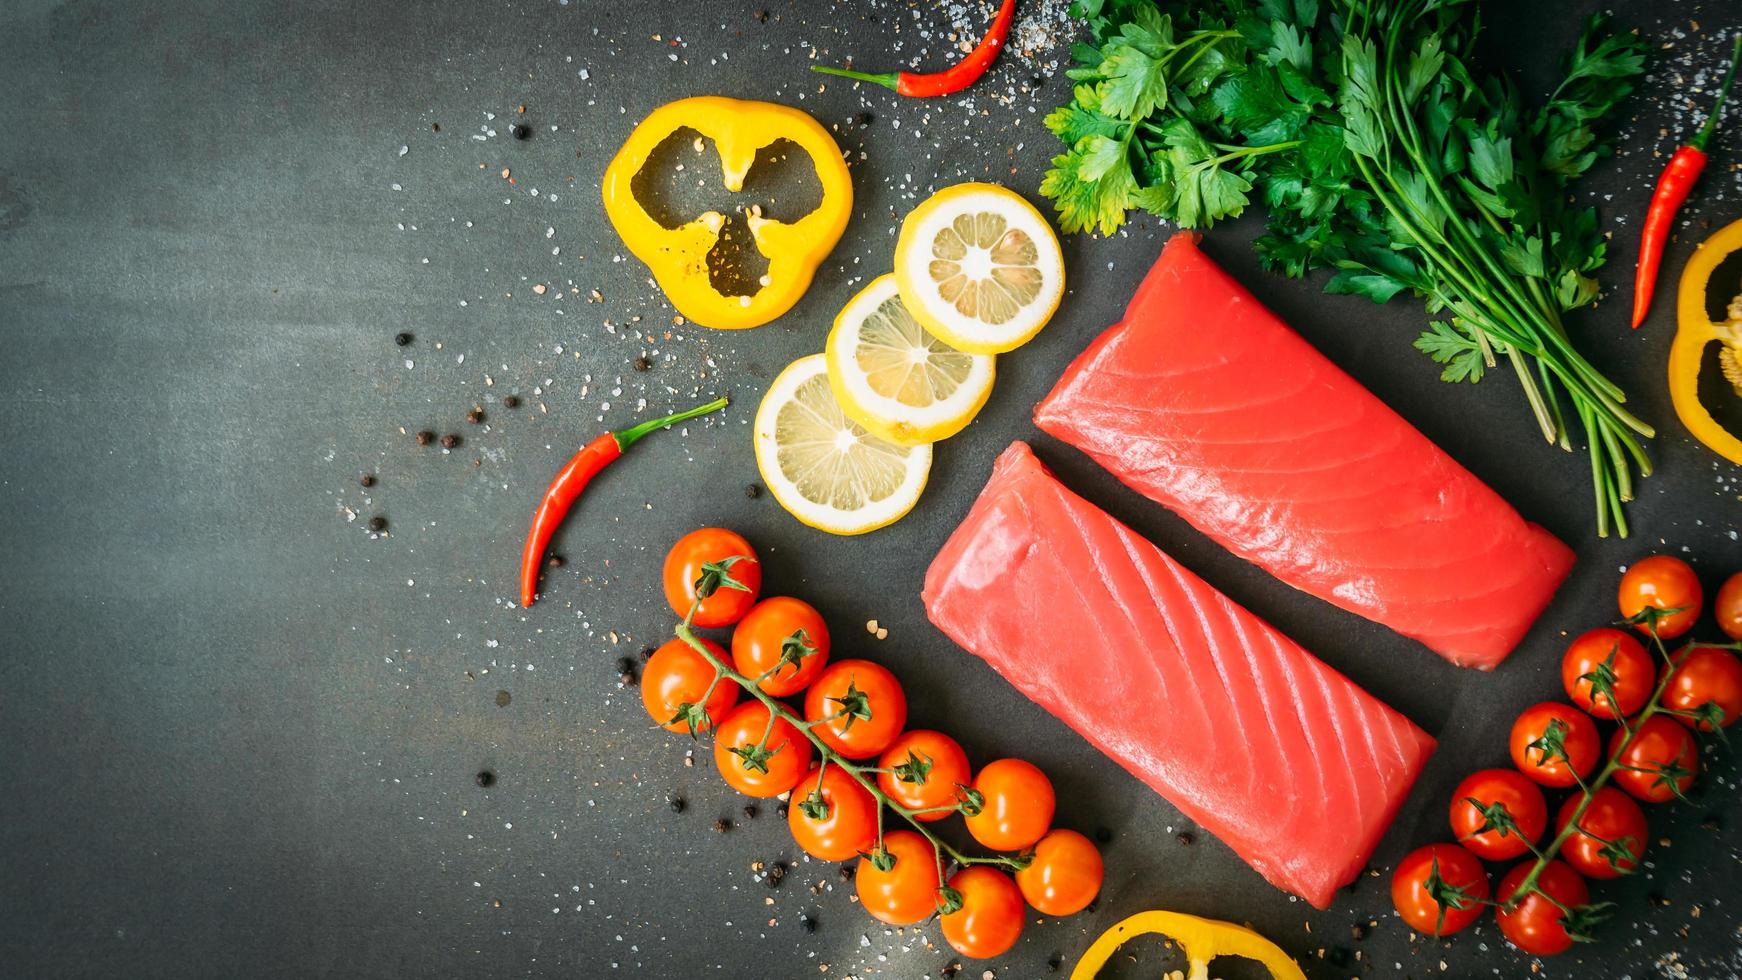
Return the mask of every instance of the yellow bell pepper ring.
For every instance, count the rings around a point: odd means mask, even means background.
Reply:
[[[1158,934],[1172,939],[1184,952],[1191,964],[1186,980],[1210,980],[1209,962],[1219,956],[1236,956],[1254,960],[1266,968],[1275,980],[1305,980],[1305,975],[1293,959],[1264,937],[1245,927],[1226,922],[1166,911],[1148,911],[1131,916],[1104,932],[1086,951],[1073,970],[1070,980],[1093,980],[1120,946],[1136,936]]]
[[[604,173],[601,189],[606,213],[628,249],[647,266],[674,307],[689,320],[712,328],[737,329],[759,326],[784,314],[804,295],[817,268],[843,234],[853,205],[850,177],[838,145],[818,122],[800,110],[772,103],[706,96],[684,99],[661,106],[635,127]],[[708,254],[718,241],[727,219],[713,210],[670,229],[656,222],[633,192],[632,183],[653,152],[672,134],[686,127],[713,141],[719,155],[723,184],[731,192],[739,193],[760,149],[786,139],[808,154],[822,190],[818,208],[789,224],[751,212],[745,218],[756,247],[769,263],[760,288],[750,295],[726,295],[717,290],[709,277]]]
[[[1721,342],[1726,376],[1742,397],[1742,314],[1737,301],[1731,302],[1726,322],[1713,324],[1708,312],[1707,297],[1713,272],[1732,253],[1742,248],[1742,220],[1728,225],[1698,245],[1681,275],[1678,297],[1678,326],[1668,360],[1668,378],[1673,404],[1680,419],[1694,437],[1733,463],[1742,464],[1742,440],[1722,426],[1701,402],[1698,394],[1699,380],[1705,349],[1709,343]]]

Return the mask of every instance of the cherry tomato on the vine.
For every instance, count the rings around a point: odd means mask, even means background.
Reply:
[[[715,684],[716,668],[680,638],[663,644],[644,665],[640,685],[643,702],[650,716],[668,731],[699,733],[719,722],[738,699],[741,690],[736,683],[723,677]],[[716,643],[703,639],[702,643],[716,656],[724,661],[725,653]],[[711,684],[713,688],[712,694],[706,694]]]
[[[1485,769],[1472,774],[1460,783],[1453,794],[1450,815],[1451,828],[1458,842],[1480,857],[1489,860],[1505,860],[1527,852],[1541,836],[1547,825],[1547,806],[1544,796],[1536,784],[1517,771],[1505,769]]]
[[[1742,571],[1728,577],[1720,588],[1714,601],[1713,610],[1720,630],[1733,640],[1742,640]]]
[[[696,598],[698,580],[704,580],[709,594],[702,598],[692,621],[695,626],[709,628],[731,625],[741,619],[755,602],[761,585],[762,569],[755,552],[742,536],[723,528],[702,528],[685,535],[674,544],[664,560],[662,576],[664,593],[673,610],[681,617],[687,614]]]
[[[1632,633],[1605,627],[1589,631],[1575,639],[1564,654],[1561,670],[1563,686],[1568,696],[1578,707],[1598,717],[1611,720],[1631,715],[1644,707],[1655,687],[1657,671],[1655,658]]]
[[[1480,917],[1487,907],[1484,903],[1490,893],[1489,878],[1479,859],[1469,851],[1455,844],[1432,844],[1413,851],[1400,862],[1393,876],[1390,890],[1394,906],[1407,925],[1416,931],[1437,936],[1451,935],[1466,928]]]
[[[1699,769],[1698,745],[1693,733],[1666,715],[1656,714],[1634,725],[1636,735],[1623,751],[1620,746],[1627,736],[1627,729],[1616,729],[1608,745],[1610,753],[1620,764],[1613,777],[1614,783],[1637,799],[1648,802],[1664,802],[1681,794],[1691,785]]]
[[[1686,562],[1672,556],[1654,555],[1636,562],[1623,574],[1618,591],[1618,605],[1623,617],[1632,619],[1648,608],[1662,610],[1657,619],[1657,635],[1664,640],[1685,634],[1697,621],[1703,603],[1703,592],[1697,575]],[[1649,622],[1638,622],[1635,629],[1650,634]]]
[[[965,815],[964,820],[971,835],[982,845],[995,851],[1019,851],[1035,843],[1046,833],[1054,813],[1056,802],[1053,786],[1043,772],[1024,760],[1010,758],[997,760],[984,766],[974,779],[972,788],[980,797],[979,812]]]
[[[1665,709],[1699,715],[1698,719],[1681,715],[1674,716],[1684,725],[1706,731],[1712,730],[1711,719],[1719,718],[1719,727],[1729,728],[1742,714],[1742,661],[1729,651],[1711,647],[1692,647],[1674,655],[1675,667],[1668,680],[1661,703]]]
[[[873,851],[860,859],[855,876],[855,887],[861,904],[870,915],[887,924],[899,926],[915,924],[928,918],[936,908],[940,882],[936,856],[931,843],[918,833],[910,830],[893,830],[884,834],[882,851]]]
[[[896,677],[885,668],[869,661],[850,659],[836,662],[826,667],[807,690],[805,700],[805,720],[818,723],[811,729],[825,744],[848,759],[863,759],[883,752],[896,738],[906,723],[907,707],[905,693]]]
[[[740,793],[759,798],[773,797],[792,789],[810,766],[813,750],[811,742],[794,726],[783,718],[771,716],[770,710],[759,701],[753,700],[736,708],[719,723],[714,742],[715,762],[724,780]]]
[[[812,857],[827,861],[844,861],[869,851],[875,845],[879,802],[843,769],[833,765],[820,769],[814,766],[793,789],[788,808],[789,826],[797,844]]]
[[[1573,786],[1590,773],[1596,764],[1600,750],[1600,737],[1595,725],[1589,716],[1569,705],[1553,702],[1543,702],[1526,709],[1513,724],[1509,739],[1510,755],[1516,767],[1529,778],[1542,785],[1560,788]]]
[[[982,959],[997,957],[1010,949],[1020,937],[1023,925],[1023,900],[1015,882],[1004,872],[985,865],[972,865],[961,870],[950,879],[949,886],[960,896],[960,908],[941,916],[941,929],[946,940],[957,952],[966,957]]]
[[[774,697],[785,697],[801,691],[821,673],[828,661],[830,646],[829,630],[819,612],[803,600],[784,596],[765,599],[752,607],[735,629],[731,640],[732,658],[736,671],[752,679],[762,678],[758,684],[761,690]]]
[[[1578,830],[1566,839],[1557,855],[1585,877],[1611,880],[1635,869],[1646,847],[1648,826],[1643,810],[1627,794],[1611,786],[1604,786],[1597,790],[1579,821]],[[1576,794],[1565,801],[1556,817],[1557,832],[1567,826],[1584,795]]]
[[[1086,908],[1095,898],[1103,882],[1104,871],[1103,860],[1097,848],[1083,835],[1070,829],[1052,829],[1035,844],[1029,864],[1015,873],[1016,884],[1029,905],[1044,915],[1067,916]]]
[[[1569,949],[1576,940],[1569,932],[1563,907],[1573,912],[1573,933],[1580,933],[1590,899],[1588,887],[1583,879],[1566,864],[1558,860],[1548,861],[1535,884],[1543,894],[1533,891],[1509,911],[1505,904],[1517,890],[1534,865],[1534,860],[1518,864],[1503,877],[1496,895],[1501,904],[1496,913],[1501,931],[1511,944],[1529,954],[1540,956],[1556,955]]]
[[[881,790],[895,802],[910,810],[923,810],[954,805],[958,799],[958,785],[968,785],[971,775],[968,759],[960,745],[949,736],[935,731],[920,729],[904,732],[878,758],[878,782]],[[917,814],[916,820],[932,822],[949,817],[953,810],[938,810],[934,812]]]

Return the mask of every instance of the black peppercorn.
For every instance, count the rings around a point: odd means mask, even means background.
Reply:
[[[798,920],[801,928],[807,934],[816,932],[817,927],[817,923],[815,918],[808,914],[801,913]]]
[[[510,127],[510,134],[517,140],[525,140],[529,138],[532,132],[529,126],[517,123]]]
[[[620,657],[617,662],[617,668],[619,673],[626,674],[632,673],[635,669],[635,665],[632,659],[628,657]]]
[[[783,819],[787,818],[789,813],[789,804],[783,800],[782,802],[778,803],[776,810],[778,816]]]
[[[413,335],[408,332],[400,332],[395,335],[394,341],[397,346],[404,347],[409,345],[413,339]]]
[[[376,482],[376,477],[371,474],[363,474],[359,481],[361,486],[367,488],[374,486]]]
[[[450,433],[442,436],[440,441],[441,445],[444,449],[451,449],[455,448],[461,444],[461,439],[458,435]]]
[[[383,517],[378,515],[370,518],[368,522],[368,527],[371,531],[378,532],[384,531],[387,526],[387,520]]]
[[[1105,826],[1096,828],[1094,836],[1097,841],[1104,844],[1110,842],[1113,838],[1113,832]]]
[[[564,559],[561,555],[553,554],[547,557],[547,564],[553,568],[558,568],[564,565]]]
[[[634,371],[643,372],[650,370],[651,362],[645,356],[637,356],[632,363]]]
[[[727,832],[731,829],[732,825],[729,820],[723,818],[715,821],[713,828],[714,832],[723,834]]]
[[[1058,972],[1062,965],[1063,959],[1062,954],[1054,953],[1048,958],[1047,963],[1048,972]]]
[[[856,867],[850,864],[844,864],[838,870],[838,875],[841,880],[851,880],[854,878]]]
[[[1329,952],[1328,961],[1334,966],[1339,968],[1348,966],[1351,960],[1350,952],[1347,948],[1339,946],[1333,946]]]
[[[753,804],[743,806],[743,813],[747,819],[756,819],[759,814],[759,809]]]
[[[762,489],[755,483],[746,485],[744,492],[746,497],[750,499],[755,499],[759,497]]]
[[[1190,832],[1182,832],[1176,835],[1176,839],[1181,846],[1191,846],[1196,840]]]
[[[485,416],[481,408],[475,407],[467,413],[466,419],[469,423],[478,424],[484,420]]]
[[[686,803],[682,797],[670,797],[668,800],[668,805],[672,812],[680,814],[685,811]]]
[[[651,659],[655,652],[655,648],[649,645],[642,648],[640,652],[641,659],[644,661]]]
[[[867,111],[862,111],[856,114],[855,120],[857,124],[863,127],[868,126],[873,122],[874,118],[873,114]]]
[[[476,774],[475,779],[478,786],[486,788],[490,787],[495,781],[495,774],[489,770],[481,770]]]
[[[1363,941],[1368,935],[1368,927],[1362,923],[1356,923],[1351,926],[1351,935],[1353,940],[1358,941]]]
[[[435,438],[434,434],[426,430],[416,432],[415,437],[416,443],[421,446],[430,444]]]
[[[769,18],[769,11],[765,9],[757,9],[753,15],[754,19],[759,23],[766,23]]]
[[[514,395],[508,395],[501,400],[504,407],[511,409],[517,408],[520,404],[520,399]]]

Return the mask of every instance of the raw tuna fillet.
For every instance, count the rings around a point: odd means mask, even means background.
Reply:
[[[1414,638],[1455,664],[1491,670],[1513,650],[1569,572],[1574,556],[1564,544],[1530,521],[1307,343],[1199,250],[1195,236],[1180,233],[1171,238],[1119,321],[1079,356],[1034,413],[1039,427],[1088,453],[1125,483],[1173,510],[1215,541],[1292,586]]]
[[[1428,735],[1103,512],[1059,484],[1020,441],[1002,454],[982,495],[928,569],[923,596],[930,618],[943,631],[1233,849],[1269,881],[1323,909],[1361,871],[1435,745]]]

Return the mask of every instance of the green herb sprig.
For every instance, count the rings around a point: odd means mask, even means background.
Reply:
[[[1386,302],[1405,290],[1424,301],[1431,318],[1414,346],[1440,364],[1445,382],[1478,382],[1503,359],[1509,363],[1545,440],[1571,451],[1575,425],[1590,451],[1598,534],[1628,533],[1623,506],[1651,465],[1640,442],[1655,431],[1625,408],[1626,396],[1575,349],[1561,317],[1594,301],[1607,248],[1593,209],[1571,204],[1568,186],[1610,150],[1602,130],[1643,69],[1645,48],[1635,36],[1610,33],[1593,17],[1565,64],[1564,78],[1538,109],[1528,110],[1506,76],[1480,70],[1473,52],[1480,24],[1473,0],[1222,0],[1159,4],[1153,0],[1078,0],[1072,10],[1087,22],[1093,40],[1073,46],[1073,99],[1044,120],[1066,146],[1041,183],[1067,232],[1115,232],[1134,208],[1194,229],[1240,214],[1257,196],[1268,210],[1268,229],[1255,245],[1267,267],[1297,277],[1315,269],[1334,269],[1326,291]]]

